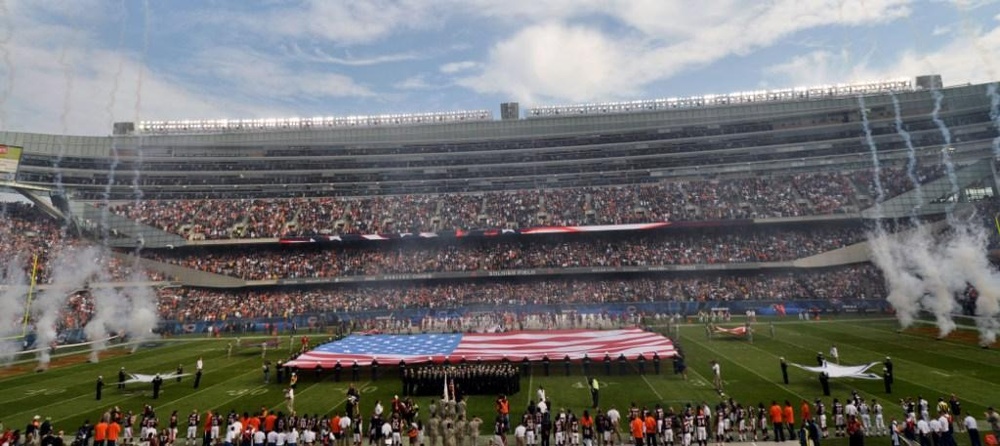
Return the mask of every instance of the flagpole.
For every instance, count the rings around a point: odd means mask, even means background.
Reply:
[[[33,296],[33,293],[37,283],[38,255],[34,254],[33,263],[30,279],[29,287],[26,299],[24,313],[22,320],[22,334],[19,336],[11,336],[0,338],[0,341],[4,341],[18,339],[24,339],[27,335],[28,327],[30,320],[30,308]]]
[[[444,374],[444,382],[443,395],[443,399],[446,401],[450,401],[449,394],[448,384],[447,371],[445,371]]]
[[[22,327],[22,336],[26,338],[30,315],[30,308],[33,297],[34,290],[37,283],[37,278],[38,262],[39,258],[37,254],[35,254],[33,260],[33,265],[30,280],[29,288],[27,296]]]

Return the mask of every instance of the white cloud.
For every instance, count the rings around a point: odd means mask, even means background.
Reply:
[[[932,31],[931,35],[937,37],[952,33],[953,31],[952,26],[943,26],[939,25],[934,27]]]
[[[92,30],[102,26],[115,28],[114,14],[104,17],[89,12],[104,11],[98,7],[78,12],[82,15],[70,25],[62,14],[77,13],[52,7],[46,2],[31,4],[15,2],[9,10],[13,31],[4,45],[10,64],[0,61],[0,90],[10,85],[10,93],[0,105],[0,129],[58,134],[105,135],[111,133],[111,122],[141,120],[289,115],[291,111],[245,95],[236,94],[214,82],[210,88],[176,79],[163,72],[153,72],[144,63],[144,56],[125,49],[119,50],[106,48]],[[268,80],[265,74],[293,77],[291,72],[268,61],[242,67],[235,66],[231,57],[217,54],[216,74],[224,70],[242,82],[235,88],[249,91],[289,93],[289,88],[278,81]],[[365,94],[368,90],[340,77],[305,72],[299,75],[305,86],[291,92],[302,94],[315,93],[339,96]]]
[[[797,57],[768,69],[768,73],[779,76],[796,85],[807,85],[837,82],[897,78],[909,78],[925,74],[941,74],[946,85],[997,81],[1000,70],[1000,25],[995,25],[992,29],[950,34],[954,37],[941,47],[930,51],[919,52],[915,50],[908,50],[894,57],[885,57],[874,60],[862,59],[851,63],[849,57],[822,51],[818,51]]]
[[[956,7],[962,10],[971,10],[976,9],[987,6],[995,5],[1000,2],[1000,0],[937,0],[943,2],[952,4]]]
[[[227,85],[249,97],[295,99],[322,97],[366,97],[375,95],[370,89],[356,83],[348,76],[328,71],[318,71],[301,68],[296,69],[280,63],[272,56],[245,48],[208,48],[191,60],[187,70],[212,76],[221,84]]]
[[[638,56],[627,42],[611,38],[595,29],[581,26],[567,26],[557,23],[549,23],[526,28],[509,39],[498,44],[491,50],[486,67],[478,74],[459,79],[460,84],[481,92],[492,92],[510,95],[514,99],[531,102],[553,98],[561,100],[580,101],[632,93],[638,85],[635,81],[632,60]]]
[[[292,8],[276,10],[273,14],[221,14],[220,20],[234,20],[241,23],[249,30],[257,30],[269,35],[297,37],[312,37],[343,45],[370,42],[405,30],[424,29],[439,21],[437,12],[440,8],[431,0],[380,0],[346,1],[308,0]]]
[[[461,78],[458,83],[483,93],[500,93],[521,101],[590,101],[633,96],[651,82],[666,79],[681,71],[710,64],[728,56],[747,54],[757,49],[769,46],[800,31],[823,26],[855,26],[885,23],[908,15],[910,11],[905,0],[788,0],[749,4],[735,0],[721,1],[708,6],[698,1],[665,2],[652,0],[630,1],[622,0],[606,10],[634,32],[611,33],[595,26],[572,25],[557,21],[526,27],[493,46],[479,73]],[[663,20],[671,17],[683,17],[683,20]]]
[[[402,81],[395,83],[393,87],[400,90],[427,90],[437,88],[428,82],[425,76],[421,75],[416,75],[407,78]]]
[[[362,57],[357,57],[349,55],[346,57],[340,57],[332,55],[322,49],[317,47],[310,50],[304,50],[297,44],[292,44],[288,53],[296,59],[309,62],[324,63],[356,67],[408,61],[415,60],[421,57],[412,52],[405,52],[393,53]]]
[[[477,67],[479,63],[472,61],[460,61],[458,62],[451,62],[443,65],[438,69],[442,73],[449,74],[453,74],[458,72],[463,71],[469,70]]]

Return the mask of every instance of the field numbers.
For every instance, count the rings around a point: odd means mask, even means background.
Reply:
[[[267,393],[268,389],[264,388],[258,388],[254,389],[235,389],[227,391],[227,394],[234,397],[251,396],[258,396]]]
[[[48,396],[62,394],[67,390],[64,388],[43,388],[39,389],[30,389],[25,391],[26,396],[41,396],[43,395]]]

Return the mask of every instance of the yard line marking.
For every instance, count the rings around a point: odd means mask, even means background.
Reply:
[[[920,387],[936,393],[946,394],[950,391],[942,391],[936,388],[931,387],[916,380],[902,378],[897,375],[893,377],[895,381],[905,381],[917,387]],[[800,332],[796,332],[797,336],[828,341],[828,339],[815,335]],[[928,368],[933,369],[933,367],[922,363],[899,358],[900,363],[906,363]],[[873,350],[867,349],[852,343],[852,348],[873,353],[880,356],[883,353],[878,353]],[[806,348],[790,342],[776,339],[775,342],[780,342],[791,346],[794,348],[806,350]],[[964,397],[965,400],[979,405],[985,407],[991,406],[990,404]],[[965,379],[973,379],[985,382],[991,385],[995,385],[995,383],[967,375]]]
[[[658,400],[663,400],[662,396],[655,388],[646,377],[646,374],[641,374],[642,378],[657,397]]]
[[[774,382],[755,370],[754,370],[735,361],[728,361],[758,376],[765,382],[770,383],[783,390],[799,397],[800,399],[809,401],[809,399],[798,393],[786,387],[781,386]],[[726,355],[722,354],[718,351],[695,339],[695,336],[689,337],[691,341],[714,353],[719,357],[728,359]],[[774,355],[759,348],[751,344],[750,346],[760,351],[767,353],[772,356]]]

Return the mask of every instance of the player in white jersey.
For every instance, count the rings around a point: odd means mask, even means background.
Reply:
[[[874,423],[875,429],[875,435],[885,435],[887,431],[883,413],[884,410],[882,405],[876,400],[872,398],[872,405],[871,407],[875,417]]]
[[[674,446],[675,441],[674,424],[676,419],[676,415],[672,409],[670,409],[661,422],[662,442],[665,446]]]
[[[198,409],[194,409],[196,410],[191,411],[191,415],[188,415],[188,423],[187,440],[187,444],[194,444],[196,439],[198,438],[198,424],[201,420],[201,418],[198,414]]]
[[[566,416],[565,413],[560,413],[557,419],[554,424],[555,436],[555,441],[557,446],[564,446],[566,441],[566,436],[565,432],[567,424]]]
[[[526,426],[525,439],[527,446],[534,446],[536,443],[536,432],[538,428],[535,422],[535,417],[531,414],[526,414],[525,419],[525,428]]]
[[[872,432],[871,427],[871,423],[870,408],[864,400],[861,400],[857,407],[858,413],[860,416],[864,430],[864,431],[870,435]]]
[[[682,446],[691,446],[694,427],[694,418],[689,409],[685,415],[683,420],[682,429]]]

